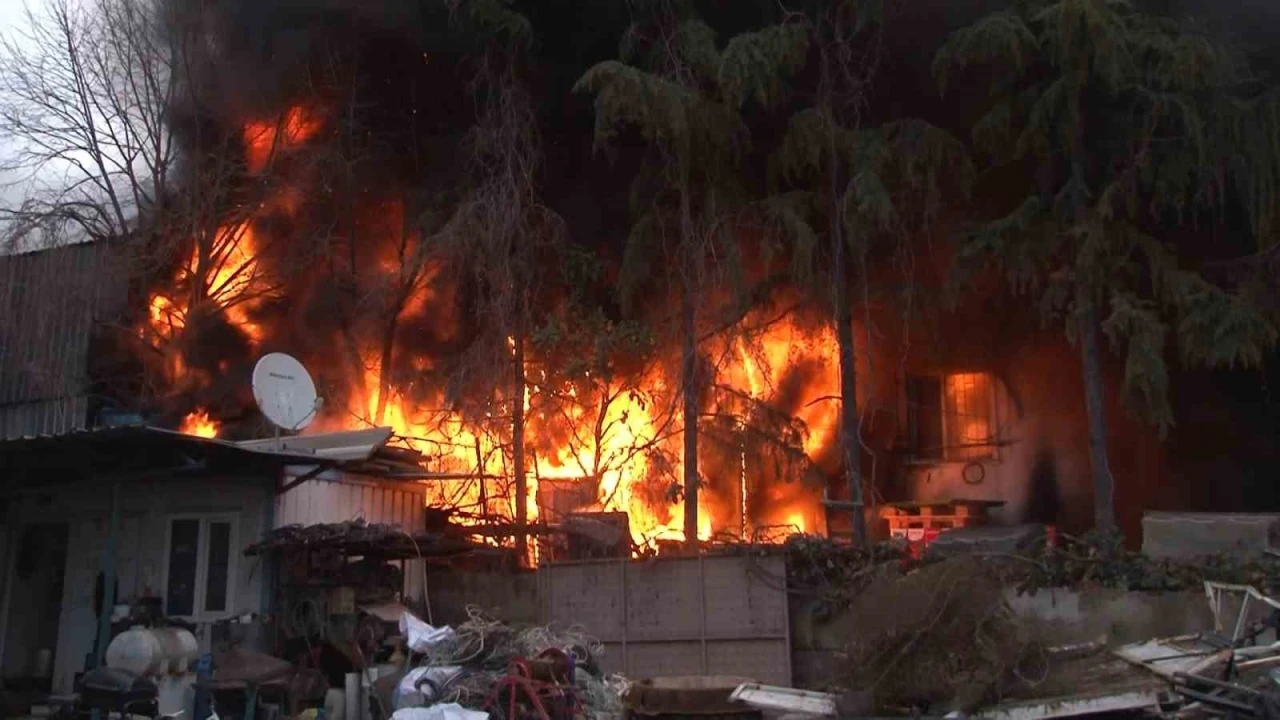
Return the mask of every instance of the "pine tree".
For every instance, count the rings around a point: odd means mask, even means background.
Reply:
[[[1224,45],[1170,19],[1142,12],[1123,0],[1029,0],[992,14],[953,35],[937,55],[934,69],[944,92],[954,73],[976,65],[990,82],[990,108],[972,129],[973,143],[997,163],[1036,168],[1040,186],[1014,203],[1014,210],[961,239],[958,268],[966,274],[993,261],[1003,268],[1017,290],[1036,293],[1045,317],[1064,321],[1068,336],[1079,341],[1086,397],[1097,528],[1114,529],[1113,484],[1107,456],[1099,329],[1123,352],[1125,397],[1164,432],[1173,422],[1167,391],[1166,349],[1172,339],[1186,362],[1209,366],[1258,364],[1276,339],[1276,328],[1243,294],[1215,286],[1180,264],[1176,247],[1160,238],[1179,225],[1220,218],[1236,200],[1247,207],[1254,241],[1267,245],[1273,236],[1275,179],[1280,171],[1275,97],[1249,82],[1247,65]]]
[[[751,138],[740,110],[746,99],[769,102],[778,96],[786,78],[805,60],[804,36],[787,27],[768,28],[733,38],[721,49],[717,44],[715,31],[699,18],[689,0],[636,0],[632,4],[638,18],[622,39],[620,60],[601,62],[584,73],[575,90],[595,94],[595,146],[601,150],[615,149],[626,130],[639,132],[647,147],[643,165],[632,186],[634,221],[624,256],[622,279],[624,300],[632,299],[637,288],[656,279],[680,296],[681,380],[684,427],[684,460],[685,538],[690,545],[697,544],[699,374],[698,370],[699,316],[715,285],[739,285],[724,277],[737,271],[740,247],[732,219],[746,201],[740,168]]]
[[[822,2],[812,14],[793,17],[792,26],[804,34],[816,50],[819,78],[812,104],[792,116],[785,138],[774,155],[774,165],[781,178],[781,192],[764,200],[763,211],[788,240],[793,269],[801,287],[823,288],[819,301],[829,309],[836,330],[840,376],[840,445],[852,512],[854,540],[866,542],[861,455],[861,424],[857,404],[856,348],[853,326],[856,287],[851,280],[876,245],[887,242],[910,242],[913,234],[933,220],[940,211],[945,189],[967,192],[974,172],[963,144],[947,132],[917,119],[900,119],[877,126],[863,126],[860,121],[877,65],[877,36],[882,27],[879,4],[840,1]],[[949,172],[957,181],[947,188],[942,173]],[[867,275],[861,271],[862,295],[866,294]]]

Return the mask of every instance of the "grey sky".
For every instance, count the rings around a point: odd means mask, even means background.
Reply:
[[[0,0],[0,33],[7,37],[13,36],[21,31],[26,21],[26,0]],[[20,203],[24,195],[24,188],[19,185],[10,185],[21,178],[19,177],[0,172],[0,206],[9,207]],[[3,154],[3,138],[0,138],[0,154]]]
[[[29,170],[18,172],[8,172],[0,171],[0,207],[11,208],[20,205],[30,193],[33,185],[38,185],[45,188],[58,185],[62,182],[63,170],[55,167],[46,167],[39,176],[32,178]],[[6,38],[12,38],[20,44],[24,44],[24,36],[27,32],[27,25],[30,20],[27,10],[28,6],[38,15],[43,15],[43,6],[49,0],[0,0],[0,33]],[[0,157],[11,156],[8,142],[5,137],[0,137]],[[20,246],[19,251],[31,249],[30,245]],[[72,0],[73,5],[78,4],[78,0]],[[5,243],[0,243],[2,249]]]
[[[23,0],[0,0],[0,28],[7,30],[18,25],[25,13]]]

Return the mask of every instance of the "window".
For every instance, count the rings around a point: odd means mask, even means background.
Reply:
[[[988,373],[959,373],[935,376],[910,376],[906,382],[907,420],[907,445],[913,459],[928,461],[969,461],[995,458],[995,434],[993,381]]]
[[[238,518],[232,515],[194,515],[172,516],[169,521],[166,548],[165,600],[167,616],[201,618],[226,616],[233,613],[232,603],[235,572],[235,549],[238,539]]]

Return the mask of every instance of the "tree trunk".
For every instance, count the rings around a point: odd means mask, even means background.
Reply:
[[[374,413],[374,424],[381,426],[384,422],[391,387],[392,365],[396,333],[398,325],[399,304],[386,322],[384,329],[380,352],[378,386],[378,397]]]
[[[527,506],[528,494],[527,479],[525,469],[525,433],[524,400],[526,387],[524,365],[524,338],[522,332],[516,332],[514,340],[514,384],[512,452],[516,489],[516,522],[518,527],[516,537],[516,549],[521,562],[525,562],[527,555],[527,535],[525,528],[528,522],[528,513]]]
[[[700,482],[698,472],[698,390],[696,384],[696,342],[695,309],[692,289],[687,285],[692,281],[686,280],[682,301],[683,338],[681,379],[683,391],[684,441],[684,532],[687,546],[692,549],[698,547],[698,498]]]
[[[856,392],[857,387],[855,346],[848,276],[845,270],[843,238],[837,238],[832,280],[834,316],[837,332],[840,385],[840,443],[846,481],[851,505],[851,525],[853,542],[860,546],[865,545],[867,541],[860,459],[859,423]]]
[[[1100,353],[1098,345],[1098,321],[1095,307],[1090,300],[1083,308],[1080,331],[1082,359],[1082,368],[1088,423],[1089,450],[1094,489],[1094,511],[1096,528],[1105,531],[1113,530],[1116,524],[1114,508],[1114,481],[1109,464],[1107,448],[1107,434]]]

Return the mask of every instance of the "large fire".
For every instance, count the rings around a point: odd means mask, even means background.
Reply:
[[[530,521],[559,522],[567,512],[626,511],[636,544],[684,540],[679,390],[672,358],[653,362],[636,376],[604,377],[589,371],[563,378],[533,343],[527,343],[520,401],[524,409],[528,496],[517,498],[511,470],[511,392],[500,390],[480,408],[460,409],[442,389],[424,387],[421,378],[438,369],[426,353],[406,361],[396,339],[402,325],[439,315],[436,265],[422,261],[421,238],[406,226],[399,202],[385,202],[363,226],[360,247],[335,256],[353,276],[357,266],[379,296],[358,307],[373,329],[339,334],[322,351],[296,347],[299,330],[272,319],[269,304],[283,292],[261,256],[270,229],[299,212],[298,183],[285,182],[249,213],[223,224],[208,238],[198,238],[173,278],[151,294],[149,315],[140,333],[158,346],[181,337],[197,304],[219,315],[257,355],[274,349],[296,353],[312,370],[329,402],[310,430],[327,431],[375,426],[392,427],[401,443],[420,452],[443,479],[429,481],[429,503],[455,509],[464,522],[516,517],[517,502],[525,503]],[[807,328],[788,315],[751,330],[706,341],[705,353],[714,360],[713,391],[698,425],[707,428],[700,465],[698,537],[748,539],[773,526],[792,532],[825,532],[820,483],[805,482],[833,443],[838,414],[835,338],[828,327]],[[250,174],[271,173],[275,158],[285,158],[324,132],[324,117],[300,106],[277,117],[248,121],[243,130],[244,166]],[[173,384],[191,383],[193,358],[181,350],[167,353],[165,371]],[[212,438],[220,428],[204,409],[193,409],[181,426],[183,431]],[[772,444],[782,448],[772,455],[757,448]],[[514,377],[514,350],[504,376]],[[413,373],[383,368],[388,361]],[[306,277],[296,283],[307,293]]]

